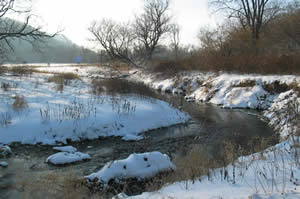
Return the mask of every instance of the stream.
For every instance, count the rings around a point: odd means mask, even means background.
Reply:
[[[48,176],[53,174],[62,179],[68,178],[70,175],[81,176],[88,175],[102,168],[108,162],[112,160],[126,158],[132,153],[139,153],[153,151],[158,151],[168,154],[172,159],[178,156],[183,156],[196,145],[200,145],[213,157],[217,159],[220,155],[222,141],[228,139],[240,144],[240,146],[248,150],[249,154],[253,150],[248,148],[250,141],[254,140],[254,144],[258,139],[274,137],[274,132],[269,126],[258,117],[260,113],[255,111],[232,109],[223,109],[210,104],[203,104],[189,103],[184,101],[182,97],[166,95],[160,95],[159,99],[163,99],[186,112],[191,116],[191,120],[184,124],[180,124],[148,131],[144,132],[145,139],[138,141],[124,141],[119,137],[103,137],[93,140],[85,140],[77,142],[69,142],[68,145],[72,145],[82,152],[90,154],[92,158],[90,161],[82,162],[65,166],[55,166],[44,163],[48,156],[54,154],[53,146],[37,144],[35,145],[24,145],[17,143],[11,145],[13,153],[11,157],[5,160],[10,165],[6,168],[0,168],[0,198],[29,198],[27,189],[31,184],[40,180],[41,176]],[[274,139],[275,144],[278,140]],[[30,191],[39,191],[33,189]],[[1,162],[5,159],[0,159]]]

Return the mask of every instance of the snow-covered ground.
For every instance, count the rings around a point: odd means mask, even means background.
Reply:
[[[141,139],[140,134],[148,130],[186,122],[190,118],[187,114],[176,109],[164,101],[139,97],[134,95],[120,96],[95,96],[91,94],[89,82],[85,82],[78,80],[71,81],[68,85],[65,85],[62,92],[57,90],[57,84],[46,81],[50,74],[34,74],[30,76],[0,76],[0,80],[1,84],[9,84],[9,89],[0,88],[0,144],[9,144],[15,142],[19,142],[23,144],[35,144],[40,143],[53,145],[58,142],[65,143],[69,140],[76,141],[84,139],[94,139],[107,136],[119,136],[124,137],[124,140],[136,140]],[[25,100],[24,107],[12,107],[18,95]],[[70,66],[66,66],[59,70],[67,71]],[[53,68],[58,69],[54,66],[49,68],[50,71]],[[88,67],[84,67],[88,71]]]
[[[59,152],[49,156],[46,160],[46,162],[55,165],[62,165],[69,164],[77,162],[86,160],[90,160],[91,158],[92,157],[88,154],[83,153],[79,152]]]
[[[152,153],[132,154],[126,159],[109,162],[101,169],[102,170],[85,177],[89,180],[94,181],[96,178],[100,182],[106,184],[112,179],[119,181],[124,179],[135,178],[139,180],[143,179],[150,178],[161,172],[173,170],[175,169],[175,165],[171,162],[169,157],[165,154],[158,152],[150,152]]]
[[[69,153],[73,152],[76,152],[77,150],[75,147],[71,146],[64,146],[60,147],[53,147],[53,151],[54,150],[62,152],[71,152]]]

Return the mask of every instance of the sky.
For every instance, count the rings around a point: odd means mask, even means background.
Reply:
[[[86,1],[78,0],[33,0],[33,10],[35,14],[41,17],[44,25],[46,25],[46,29],[50,31],[55,31],[59,29],[64,29],[63,34],[75,43],[89,48],[92,44],[88,39],[92,37],[87,29],[93,20],[100,20],[103,18],[109,18],[118,21],[128,21],[133,20],[135,15],[141,12],[143,7],[143,0],[84,0]],[[181,43],[186,45],[189,44],[196,45],[198,44],[197,37],[197,33],[201,27],[210,25],[215,21],[208,11],[207,0],[171,0],[170,10],[173,16],[173,20],[179,24],[181,29]]]

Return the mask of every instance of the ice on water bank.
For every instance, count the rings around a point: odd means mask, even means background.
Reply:
[[[61,152],[54,154],[48,157],[46,161],[48,163],[50,163],[54,165],[62,165],[69,164],[85,160],[89,160],[91,159],[90,155],[84,153],[78,152],[72,152],[74,153],[66,152]]]
[[[71,146],[63,146],[61,147],[53,147],[53,151],[54,150],[62,152],[76,152],[77,150],[75,147]]]
[[[0,167],[7,167],[8,165],[8,163],[3,161],[1,162],[0,163]]]
[[[0,144],[0,159],[2,157],[6,157],[10,155],[12,152],[11,148],[10,147],[6,145],[2,145],[2,147]]]
[[[159,152],[148,152],[150,153],[135,154],[131,154],[127,159],[119,160],[107,163],[101,170],[86,177],[88,179],[92,181],[96,179],[103,183],[108,183],[111,179],[120,180],[132,178],[136,178],[139,180],[143,179],[150,178],[161,172],[173,170],[175,169],[175,165],[173,164],[168,156]]]
[[[144,139],[144,137],[143,136],[129,135],[124,135],[126,136],[122,137],[122,140],[127,141],[138,141]]]

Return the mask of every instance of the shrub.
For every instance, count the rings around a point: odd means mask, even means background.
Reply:
[[[111,78],[112,79],[94,80],[92,82],[92,93],[98,95],[104,92],[114,95],[115,94],[136,94],[145,96],[154,97],[156,96],[155,92],[152,90],[147,86],[142,83],[134,82],[123,79],[119,79]]]

